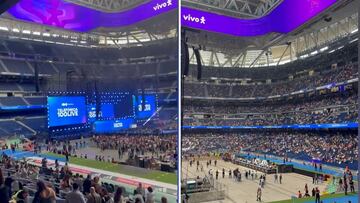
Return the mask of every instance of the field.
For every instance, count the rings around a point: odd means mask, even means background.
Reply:
[[[137,169],[137,168],[124,165],[115,164],[106,162],[102,162],[94,160],[74,157],[70,157],[69,160],[70,163],[78,165],[97,169],[107,171],[119,173],[126,175],[138,177],[170,184],[177,184],[177,177],[176,173],[170,173],[159,171],[152,170],[148,170],[144,173],[144,169]],[[64,156],[62,155],[57,154],[53,153],[45,153],[44,155],[56,158],[64,158]]]
[[[337,193],[339,194],[335,194],[323,195],[321,199],[324,203],[331,202],[331,203],[336,202],[342,202],[347,203],[349,200],[353,202],[352,203],[358,202],[357,193],[346,196],[345,195],[344,193]],[[315,198],[311,197],[309,198],[295,199],[291,200],[287,200],[271,202],[272,203],[305,203],[314,202],[315,200]]]

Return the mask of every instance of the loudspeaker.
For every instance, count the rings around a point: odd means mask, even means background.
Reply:
[[[141,108],[143,112],[145,108],[145,95],[144,84],[144,80],[142,77],[140,81],[141,89],[141,98],[142,96],[141,101]]]
[[[96,116],[96,120],[98,120],[99,119],[101,115],[100,116],[101,101],[101,97],[100,99],[101,95],[99,93],[98,84],[96,80],[94,84],[95,98],[95,104]]]
[[[199,49],[193,47],[193,50],[196,58],[197,64],[197,79],[200,80],[201,80],[202,76],[202,67],[201,58],[200,54]]]
[[[185,40],[182,40],[181,57],[181,66],[183,69],[183,75],[188,76],[189,72],[189,52],[187,42],[186,44]]]
[[[40,91],[39,84],[39,73],[38,62],[35,60],[33,67],[34,65],[34,70],[35,86],[35,91],[38,92]]]

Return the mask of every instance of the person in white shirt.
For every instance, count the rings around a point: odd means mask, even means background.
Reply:
[[[150,187],[147,188],[146,203],[155,203],[155,196],[152,188]]]
[[[133,195],[134,202],[136,199],[140,199],[140,203],[145,203],[144,200],[143,196],[140,194],[139,194],[137,190],[134,190],[134,197]]]
[[[64,202],[69,203],[86,203],[84,196],[79,190],[79,185],[77,183],[73,183],[72,188],[73,186],[73,191],[67,194],[66,197],[66,201]]]

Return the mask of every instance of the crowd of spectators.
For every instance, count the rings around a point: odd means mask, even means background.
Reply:
[[[161,161],[169,160],[170,159],[165,157],[174,157],[175,152],[176,148],[176,136],[172,135],[157,136],[153,135],[141,135],[134,136],[128,135],[115,135],[111,136],[107,135],[101,136],[95,136],[90,140],[95,143],[96,147],[101,149],[102,151],[107,150],[117,150],[119,157],[127,154],[130,159],[134,158],[135,156],[151,154],[151,156],[158,158]]]
[[[286,101],[274,103],[247,103],[229,104],[223,105],[204,102],[200,103],[193,102],[185,103],[184,107],[184,125],[192,126],[201,125],[215,126],[226,125],[230,126],[243,125],[274,125],[297,124],[313,124],[336,123],[343,123],[356,122],[358,115],[358,111],[357,94],[340,94],[336,96],[334,95],[323,96],[319,98],[310,100],[305,99],[301,100]],[[198,114],[207,115],[203,117],[193,116]]]
[[[201,118],[203,119],[196,118],[185,118],[182,123],[186,126],[197,126],[201,125],[206,126],[267,126],[282,125],[286,125],[319,124],[332,124],[347,123],[356,122],[358,117],[358,110],[353,110],[349,112],[324,112],[316,113],[296,112],[268,115],[264,115],[246,116],[238,118]]]
[[[88,139],[83,138],[70,141],[49,141],[44,144],[37,143],[34,148],[34,152],[40,153],[42,148],[54,153],[65,155],[67,161],[72,156],[87,159],[94,159],[103,162],[120,163],[127,162],[127,164],[134,164],[134,160],[138,160],[139,158],[143,158],[148,163],[146,168],[157,169],[155,166],[159,163],[168,163],[172,165],[176,165],[176,136],[172,135],[155,135],[149,134],[145,135],[123,134],[114,134],[110,135],[95,135]],[[93,147],[100,149],[100,153],[90,153]]]
[[[358,154],[357,133],[329,133],[323,134],[314,132],[310,133],[288,132],[264,132],[262,133],[233,133],[221,134],[217,133],[201,134],[183,134],[182,139],[182,145],[183,155],[204,155],[210,153],[231,153],[250,152],[274,155],[281,157],[291,158],[310,161],[313,159],[321,160],[322,162],[334,165],[349,164],[354,164],[358,158]]]
[[[309,75],[298,77],[293,79],[289,79],[277,81],[268,84],[264,83],[260,84],[256,83],[241,84],[235,83],[229,83],[218,84],[211,82],[189,82],[184,84],[184,96],[198,96],[239,98],[263,97],[288,94],[294,92],[302,90],[313,89],[320,86],[331,85],[353,79],[358,77],[357,63],[350,63],[340,67],[333,68],[320,72]]]
[[[154,189],[150,186],[146,188],[139,183],[138,187],[132,192],[126,191],[125,186],[109,184],[101,181],[99,176],[92,177],[89,174],[86,178],[81,175],[73,173],[67,165],[62,166],[55,164],[55,168],[48,167],[45,157],[42,162],[42,166],[37,166],[29,164],[26,160],[16,160],[3,153],[0,160],[0,203],[9,203],[9,201],[19,203],[27,203],[31,202],[36,203],[53,203],[57,202],[76,203],[148,203],[155,203]],[[160,202],[164,203],[168,202],[164,196]],[[4,179],[4,173],[8,173],[6,179]]]

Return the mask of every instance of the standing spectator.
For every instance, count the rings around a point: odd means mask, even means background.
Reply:
[[[258,187],[257,192],[257,200],[255,201],[260,201],[261,202],[262,191],[260,187]]]
[[[11,176],[10,172],[8,172],[8,175],[5,180],[5,186],[8,188],[9,192],[9,197],[11,197],[12,193],[12,184],[14,180]]]
[[[346,181],[344,181],[344,185],[345,195],[349,194],[347,193],[348,191],[348,185]]]
[[[10,198],[9,197],[9,189],[5,186],[4,181],[4,180],[1,168],[0,169],[0,198],[1,196],[0,201],[0,203],[8,203]]]
[[[93,179],[92,187],[94,187],[96,191],[96,193],[100,194],[102,191],[102,189],[100,183],[100,178],[97,176],[96,175]]]
[[[354,182],[352,179],[349,184],[350,184],[350,191],[353,193],[355,193]]]
[[[315,203],[320,203],[320,192],[318,188],[316,188],[315,193]]]
[[[302,194],[300,190],[298,192],[298,198],[302,198]]]
[[[82,177],[79,177],[81,176],[77,173],[75,176],[74,180],[72,181],[75,183],[79,186],[79,190],[82,191],[83,191],[83,182]]]
[[[136,187],[137,194],[140,194],[141,195],[144,200],[145,198],[145,191],[143,187],[142,188],[142,183],[139,183],[137,189]]]
[[[84,180],[83,185],[83,191],[85,195],[89,193],[90,193],[90,189],[92,184],[91,177],[91,176],[92,175],[88,174],[86,179]]]
[[[313,188],[312,191],[312,197],[315,197],[316,193],[315,188]]]
[[[87,200],[87,203],[102,203],[102,201],[101,196],[97,193],[96,192],[95,188],[93,187],[90,188],[90,193],[86,196]]]
[[[65,152],[66,163],[70,162],[69,161],[69,153],[70,152],[66,151]]]
[[[72,185],[73,189],[74,190],[66,195],[66,201],[64,202],[69,203],[86,203],[84,196],[79,190],[79,185],[77,183],[73,183]]]
[[[123,203],[123,197],[122,195],[123,191],[121,187],[118,187],[115,193],[114,198],[114,203]]]
[[[139,190],[134,190],[134,199],[140,199],[139,203],[144,203],[144,199],[142,195],[137,191]]]
[[[46,186],[44,182],[40,181],[38,181],[37,184],[37,191],[35,194],[33,201],[33,203],[55,203],[56,201],[56,195],[53,189],[49,187]]]
[[[148,192],[146,196],[146,203],[155,203],[155,196],[152,188],[150,187],[148,187],[147,190]]]

